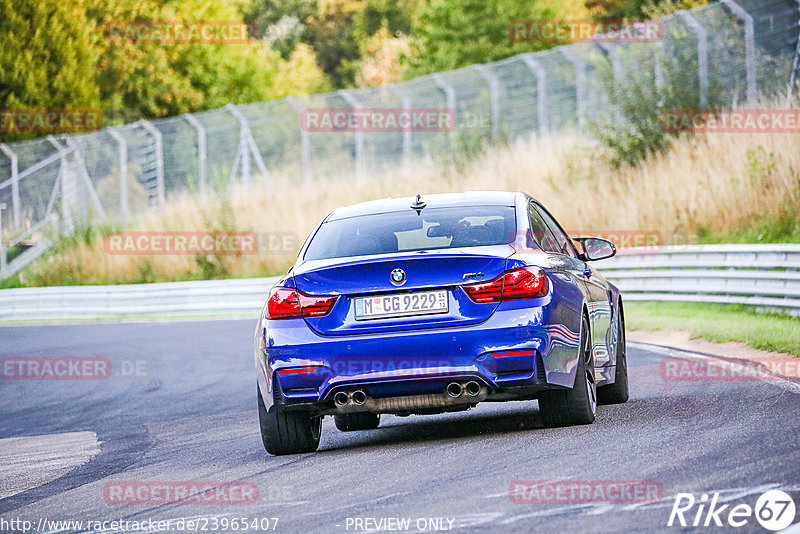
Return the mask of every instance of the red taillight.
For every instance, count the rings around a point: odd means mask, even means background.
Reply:
[[[315,367],[303,367],[301,368],[296,368],[282,369],[278,370],[278,374],[282,375],[297,374],[302,374],[315,373],[318,369]]]
[[[290,288],[279,287],[271,290],[267,306],[267,319],[281,319],[324,316],[329,313],[338,297],[336,296],[320,296],[308,295],[298,290]]]
[[[484,303],[540,297],[546,295],[548,291],[548,281],[543,271],[537,267],[523,267],[507,271],[490,281],[464,285],[462,287],[473,301],[477,303]]]

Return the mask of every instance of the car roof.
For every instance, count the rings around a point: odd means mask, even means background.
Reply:
[[[496,205],[501,206],[514,206],[516,196],[523,193],[500,191],[468,191],[461,193],[431,194],[421,196],[421,200],[426,203],[426,207],[482,206]],[[416,196],[410,197],[389,198],[364,202],[337,208],[324,220],[328,221],[358,216],[409,210],[412,203],[416,201]]]

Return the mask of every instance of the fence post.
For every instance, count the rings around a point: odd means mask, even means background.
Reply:
[[[75,172],[79,172],[86,188],[86,191],[91,198],[97,212],[102,219],[106,219],[105,211],[90,178],[86,165],[79,148],[76,143],[74,138],[65,135],[64,140],[67,149],[72,152],[74,161],[73,165],[76,167]]]
[[[797,5],[798,25],[798,37],[789,83],[789,88],[788,92],[789,96],[793,95],[798,81],[797,77],[800,72],[800,0],[796,0]]]
[[[563,46],[558,49],[573,66],[576,72],[576,108],[578,125],[583,127],[586,123],[586,105],[587,95],[586,82],[589,63],[572,52],[567,46]]]
[[[0,203],[0,280],[6,278],[5,273],[7,260],[5,244],[3,239],[2,222],[2,211],[8,206],[4,203]]]
[[[744,23],[746,65],[747,95],[748,105],[755,106],[758,94],[757,88],[755,46],[755,34],[753,17],[743,8],[733,0],[720,0],[726,7]]]
[[[538,125],[539,135],[545,135],[549,129],[549,121],[547,109],[547,77],[546,72],[539,62],[528,53],[520,56],[523,61],[526,65],[535,75],[537,79],[537,95]]]
[[[407,127],[403,128],[403,160],[406,167],[410,166],[412,153],[412,129],[410,125]],[[400,100],[404,110],[408,111],[411,107],[411,101],[401,90],[397,84],[387,85],[390,92],[392,92],[394,96]]]
[[[74,228],[73,212],[77,193],[76,188],[77,184],[74,175],[67,158],[70,152],[61,147],[51,135],[46,138],[59,152],[59,169],[57,175],[56,183],[60,183],[61,193],[61,201],[62,223],[60,228],[62,236],[68,236],[73,234]]]
[[[120,132],[115,127],[109,127],[108,131],[112,138],[118,143],[119,149],[120,197],[120,211],[123,218],[127,218],[129,214],[128,194],[127,175],[128,167],[127,163],[128,159],[127,142]]]
[[[700,106],[705,107],[708,102],[709,83],[708,74],[708,35],[706,30],[692,14],[685,10],[680,10],[675,13],[688,26],[694,31],[697,41],[699,87]]]
[[[19,181],[18,158],[15,152],[12,151],[6,144],[2,143],[0,146],[0,150],[10,159],[11,170],[12,206],[12,214],[15,229],[21,227],[21,211],[20,200]]]
[[[183,118],[196,130],[198,153],[198,180],[199,190],[201,197],[205,198],[207,194],[207,138],[206,129],[198,119],[192,113],[184,113]]]
[[[163,209],[165,202],[165,188],[164,169],[163,146],[163,137],[161,132],[148,120],[142,120],[138,122],[154,139],[156,155],[156,165],[157,195],[159,208]]]
[[[355,166],[356,174],[359,178],[363,178],[365,169],[364,152],[364,137],[363,132],[360,127],[357,127],[354,133]],[[338,93],[354,110],[362,109],[362,105],[348,90],[339,90]]]
[[[601,49],[605,51],[612,65],[612,69],[615,87],[619,87],[624,75],[623,68],[616,45],[608,43],[599,42],[598,45]],[[612,112],[618,121],[621,121],[622,117],[622,113],[619,106],[614,106]]]
[[[241,163],[243,182],[245,187],[245,191],[249,190],[250,180],[250,157],[252,156],[260,172],[266,183],[271,183],[271,178],[253,137],[249,126],[249,122],[236,106],[232,104],[228,104],[224,107],[236,118],[240,125],[240,145],[237,153],[237,157],[231,170],[230,180],[232,180],[236,170],[238,163]]]
[[[458,118],[457,113],[457,102],[455,89],[449,84],[448,84],[440,74],[437,73],[430,75],[438,87],[445,93],[448,111],[454,116],[455,123],[453,126],[448,132],[448,138],[452,148],[455,143],[455,133],[456,131]]]
[[[492,133],[495,138],[497,138],[499,131],[499,123],[500,119],[499,114],[499,80],[486,65],[475,65],[474,67],[477,71],[488,83],[490,90],[490,99],[491,115]]]
[[[310,139],[307,127],[304,127],[302,115],[306,108],[303,104],[301,104],[294,96],[290,96],[286,99],[293,108],[297,111],[300,116],[300,122],[301,160],[302,172],[304,181],[306,184],[310,184],[312,180],[311,155],[310,148]]]

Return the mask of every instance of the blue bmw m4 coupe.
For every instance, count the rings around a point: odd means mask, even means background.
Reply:
[[[294,265],[271,289],[257,326],[254,342],[260,426],[265,450],[276,455],[315,451],[319,446],[322,417],[332,414],[339,431],[377,429],[381,414],[410,415],[466,410],[480,403],[537,399],[542,420],[548,427],[593,423],[598,404],[623,403],[628,399],[624,317],[620,292],[588,263],[615,255],[613,243],[594,237],[570,238],[542,205],[522,192],[468,192],[371,201],[336,209],[321,222],[304,244]]]

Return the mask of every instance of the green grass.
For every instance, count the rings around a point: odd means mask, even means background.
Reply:
[[[714,342],[738,341],[758,349],[788,353],[800,357],[800,318],[774,313],[760,313],[742,305],[665,302],[626,302],[625,307],[626,326],[630,330],[679,330],[688,331],[693,337],[701,337]]]

